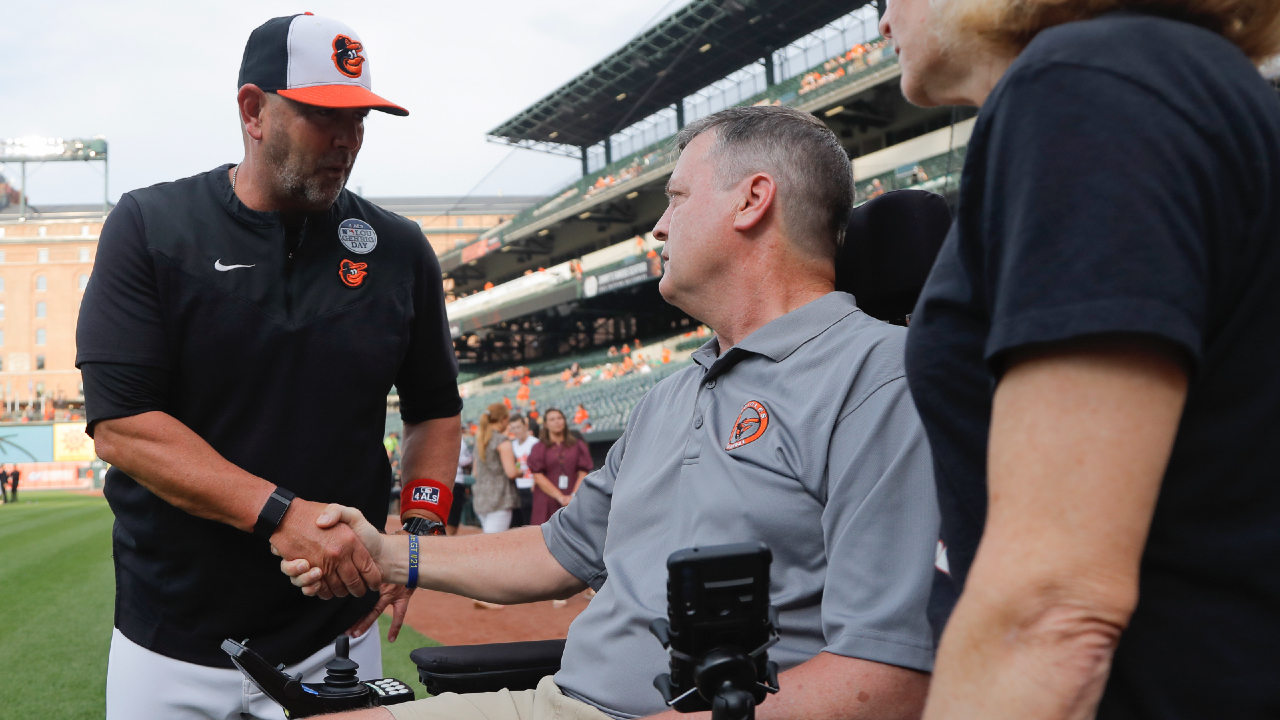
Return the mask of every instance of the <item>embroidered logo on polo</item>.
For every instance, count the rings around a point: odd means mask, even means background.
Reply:
[[[332,44],[334,51],[332,58],[337,69],[344,75],[351,78],[358,78],[362,73],[362,66],[366,59],[360,56],[363,49],[362,43],[342,34],[338,34],[334,39]]]
[[[359,287],[363,282],[367,275],[366,268],[368,267],[367,263],[358,263],[348,259],[343,259],[340,264],[340,278],[344,284],[350,287]]]
[[[745,403],[734,424],[729,442],[725,447],[725,451],[731,451],[753,442],[761,437],[767,429],[769,422],[769,412],[759,401],[751,400]]]
[[[377,234],[371,226],[362,220],[352,218],[342,221],[338,229],[339,241],[350,251],[357,254],[366,254],[374,250],[377,244]]]

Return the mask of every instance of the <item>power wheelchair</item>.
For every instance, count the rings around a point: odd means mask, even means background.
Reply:
[[[859,307],[870,316],[893,324],[906,325],[951,223],[951,214],[942,196],[918,190],[898,190],[875,198],[851,211],[844,242],[836,257],[836,289],[853,294]],[[542,678],[559,671],[565,640],[537,641],[419,648],[409,654],[429,694],[470,693],[534,689]],[[229,640],[223,646],[238,666],[293,717],[413,700],[413,692],[394,679],[358,682],[354,665],[346,656],[344,638],[338,639],[338,657],[330,663],[327,681],[309,686],[274,669],[242,645]],[[749,699],[730,708],[718,703],[713,711],[714,720],[739,720],[753,717],[753,706],[763,699],[763,690],[776,691],[776,667],[771,662],[764,676],[748,667],[745,680],[724,674],[744,667],[741,658],[762,656],[769,643],[759,648],[727,648],[718,655],[681,660],[697,664],[700,679],[704,674],[722,680],[730,693],[734,684],[747,687]],[[703,701],[681,704],[671,697],[670,676],[660,675],[654,682],[671,706],[683,712],[712,709],[711,699],[698,682]],[[651,629],[665,648],[671,642],[664,620],[656,620]],[[767,630],[776,641],[776,622],[771,614]],[[678,653],[673,652],[672,670],[676,669]]]

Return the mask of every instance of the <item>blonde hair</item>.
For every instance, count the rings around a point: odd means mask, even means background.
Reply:
[[[504,403],[494,403],[487,407],[487,412],[480,416],[476,448],[479,457],[483,458],[487,452],[488,445],[493,435],[492,425],[499,423],[508,418],[510,412]]]
[[[1039,32],[1056,25],[1093,18],[1114,10],[1128,10],[1188,22],[1219,34],[1236,45],[1257,64],[1280,52],[1280,0],[931,0],[942,21],[938,27],[945,33],[975,34],[998,49],[1015,54],[1021,52]]]

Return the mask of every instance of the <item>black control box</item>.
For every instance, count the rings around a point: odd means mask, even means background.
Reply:
[[[349,638],[341,635],[335,645],[336,657],[325,665],[327,674],[323,683],[303,683],[300,676],[290,676],[283,671],[284,665],[272,666],[260,656],[241,643],[228,639],[221,646],[247,678],[260,688],[265,695],[282,707],[287,718],[304,718],[319,715],[408,702],[416,699],[413,690],[399,680],[388,678],[361,682],[357,676],[358,664],[349,658]]]

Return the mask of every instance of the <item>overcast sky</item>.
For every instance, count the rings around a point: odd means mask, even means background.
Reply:
[[[326,0],[185,2],[18,0],[5,3],[6,71],[0,83],[0,136],[107,137],[110,144],[110,191],[112,201],[128,190],[195,174],[243,157],[235,105],[236,79],[245,41],[252,29],[272,17],[309,11],[345,22],[359,34],[369,53],[374,91],[411,111],[406,119],[373,112],[366,126],[366,139],[349,184],[369,196],[462,195],[502,163],[477,194],[543,194],[563,186],[581,171],[578,161],[507,148],[484,141],[486,132],[586,69],[626,42],[660,11],[667,14],[687,0],[489,0],[337,3]],[[102,196],[101,163],[52,163],[28,167],[28,195],[32,204],[97,202]],[[17,184],[18,165],[0,165],[0,171]]]

